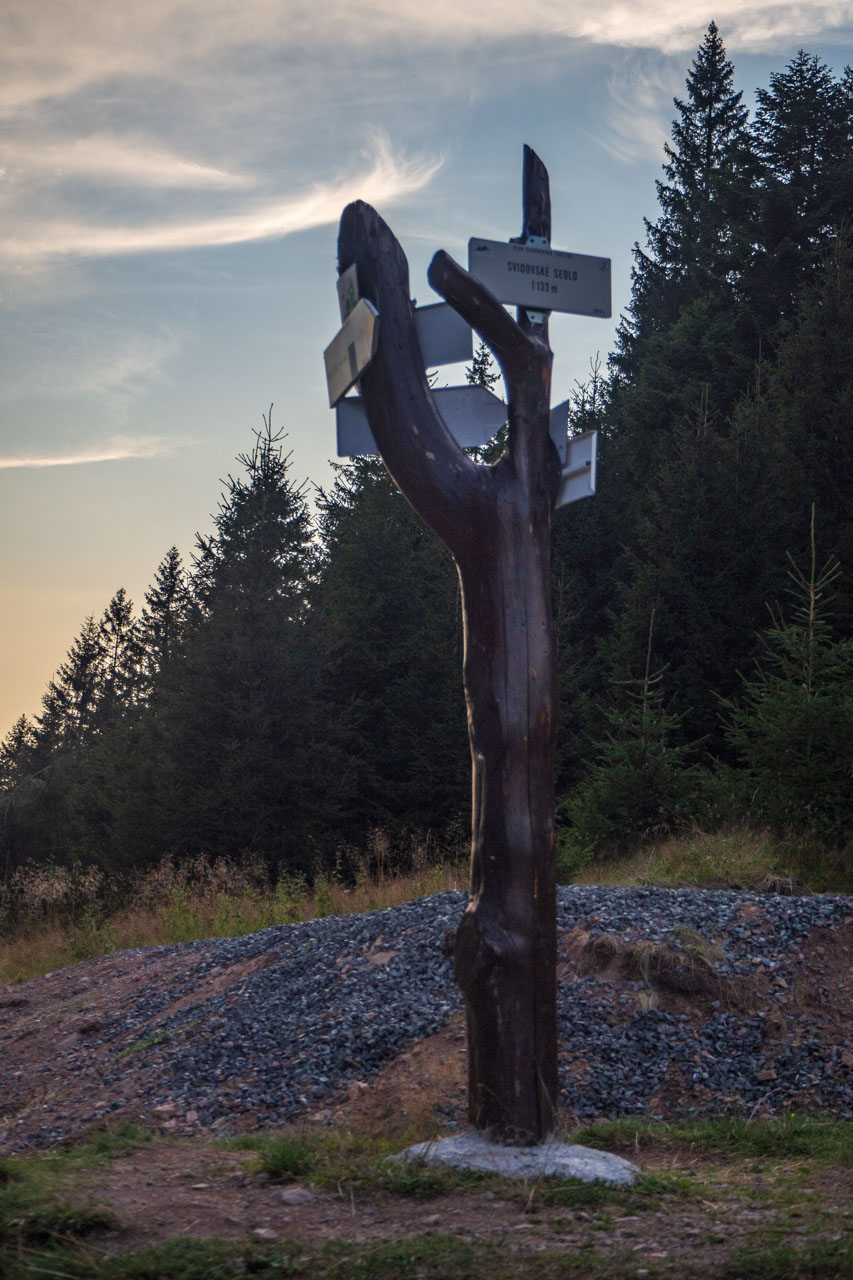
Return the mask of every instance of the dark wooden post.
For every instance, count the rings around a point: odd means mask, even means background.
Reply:
[[[367,418],[383,459],[400,490],[453,552],[461,580],[465,639],[464,678],[473,769],[471,897],[455,942],[455,976],[465,998],[468,1029],[470,1122],[487,1136],[513,1145],[542,1141],[553,1128],[557,1094],[556,960],[553,767],[556,705],[555,654],[549,586],[550,523],[561,467],[549,433],[551,356],[546,321],[519,310],[517,323],[489,291],[441,251],[428,269],[430,283],[486,341],[500,363],[509,394],[509,439],[506,454],[493,466],[476,465],[454,441],[433,404],[417,339],[405,255],[388,227],[371,207],[358,201],[344,209],[339,233],[339,270],[356,263],[360,294],[376,305],[380,318],[379,350],[360,381]],[[548,171],[531,149],[524,148],[524,238],[551,235]]]

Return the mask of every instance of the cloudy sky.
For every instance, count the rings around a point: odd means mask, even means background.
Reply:
[[[334,449],[333,418],[327,408],[322,353],[338,326],[335,257],[337,219],[349,199],[366,198],[385,216],[406,248],[418,302],[435,300],[424,279],[429,259],[440,246],[464,261],[470,235],[506,239],[519,233],[522,143],[530,142],[550,168],[554,247],[612,258],[615,314],[628,298],[631,247],[655,212],[654,184],[673,113],[672,103],[711,18],[718,23],[747,100],[803,46],[839,71],[853,59],[853,0],[595,0],[349,0],[137,0],[133,5],[82,0],[4,0],[0,22],[0,737],[21,712],[37,712],[42,691],[89,613],[99,614],[120,585],[140,604],[157,565],[173,543],[188,560],[197,530],[207,531],[225,477],[272,403],[274,424],[287,429],[294,477],[326,485]],[[551,322],[556,403],[612,343],[613,323],[562,316]]]

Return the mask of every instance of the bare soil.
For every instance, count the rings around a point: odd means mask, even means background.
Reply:
[[[623,1152],[649,1172],[665,1169],[692,1175],[710,1193],[697,1198],[663,1197],[646,1210],[622,1213],[615,1207],[605,1225],[596,1211],[543,1208],[536,1184],[523,1196],[472,1189],[422,1202],[379,1191],[363,1195],[273,1183],[255,1171],[253,1154],[219,1148],[191,1113],[153,1108],[144,1089],[156,1081],[159,1058],[156,1044],[138,1055],[129,1100],[113,1105],[128,1094],[129,1078],[112,1087],[101,1079],[116,1050],[97,1042],[98,1031],[131,997],[141,977],[170,986],[186,958],[152,953],[142,957],[123,953],[91,961],[0,991],[0,1038],[7,1089],[0,1105],[0,1150],[15,1150],[19,1133],[56,1123],[78,1135],[124,1118],[171,1137],[80,1173],[73,1198],[92,1199],[115,1210],[123,1228],[100,1241],[107,1251],[125,1251],[177,1236],[272,1239],[289,1235],[314,1247],[332,1239],[362,1244],[436,1231],[499,1244],[504,1252],[575,1251],[584,1245],[603,1255],[626,1252],[677,1275],[686,1264],[699,1273],[730,1255],[733,1246],[767,1234],[797,1245],[846,1235],[853,1196],[853,1171],[833,1171],[815,1191],[822,1216],[815,1220],[814,1200],[781,1209],[777,1198],[762,1195],[763,1168],[755,1162],[725,1164],[673,1147]],[[384,1135],[399,1144],[442,1136],[450,1122],[465,1122],[466,1053],[463,1015],[454,1015],[439,1034],[411,1045],[371,1081],[357,1081],[325,1108],[308,1113],[299,1123]],[[733,1007],[773,1009],[767,1036],[781,1043],[799,1031],[788,1021],[792,1013],[808,1013],[808,1033],[830,1049],[840,1046],[845,1066],[853,1072],[853,921],[837,930],[815,930],[781,976],[756,973],[749,985],[731,993]],[[618,943],[594,948],[578,933],[561,938],[560,977],[564,982],[593,967],[634,991],[637,959]],[[648,999],[698,1020],[710,1015],[710,1000],[719,994],[700,971],[692,990],[673,989],[663,961],[656,979],[650,969]],[[266,961],[262,956],[209,977],[210,991],[228,989]],[[692,1096],[681,1081],[656,1100],[660,1115],[678,1115]],[[70,1070],[56,1053],[91,1042],[91,1053]],[[582,1078],[595,1064],[572,1060],[570,1046],[564,1050],[569,1069]],[[255,1128],[255,1116],[245,1113],[234,1128]]]

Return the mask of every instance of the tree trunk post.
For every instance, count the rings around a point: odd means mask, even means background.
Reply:
[[[357,201],[343,212],[339,238],[339,270],[356,263],[360,293],[377,307],[380,319],[379,350],[360,380],[364,406],[383,461],[404,495],[451,549],[460,575],[465,639],[464,678],[472,761],[472,847],[470,900],[455,941],[454,973],[465,1000],[468,1034],[470,1120],[487,1138],[518,1145],[541,1142],[553,1129],[557,1095],[556,958],[553,773],[556,707],[556,665],[550,594],[550,521],[559,482],[560,462],[549,433],[551,355],[545,318],[519,310],[516,323],[488,290],[441,251],[428,269],[430,283],[486,341],[500,363],[508,391],[509,432],[507,452],[494,466],[476,465],[455,442],[433,404],[417,339],[404,254],[387,226],[371,207]],[[550,240],[550,202],[547,170],[532,150],[524,148],[524,240],[533,235]]]

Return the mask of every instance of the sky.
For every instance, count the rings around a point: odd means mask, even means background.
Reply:
[[[853,60],[853,0],[526,0],[239,0],[38,0],[3,0],[0,26],[0,739],[20,714],[37,714],[44,689],[90,613],[98,618],[120,586],[140,605],[159,564],[173,544],[189,562],[197,532],[208,533],[225,478],[271,406],[273,425],[286,431],[293,481],[328,487],[336,447],[321,355],[340,325],[335,286],[337,224],[344,205],[356,197],[372,202],[393,229],[409,258],[412,293],[420,304],[438,300],[425,281],[429,260],[442,247],[466,265],[469,236],[505,240],[520,233],[522,146],[530,143],[550,169],[553,247],[612,259],[614,319],[553,316],[554,404],[586,378],[597,352],[605,361],[630,290],[631,249],[656,211],[655,184],[686,72],[712,18],[717,23],[747,102],[803,47],[839,72]],[[441,383],[463,382],[462,367],[441,372]]]

